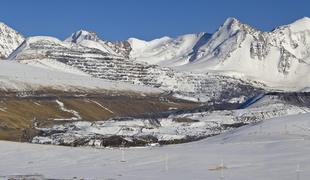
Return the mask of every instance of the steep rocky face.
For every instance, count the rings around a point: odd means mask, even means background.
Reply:
[[[9,56],[11,52],[15,50],[23,41],[24,40],[23,36],[16,31],[5,24],[0,22],[0,59],[4,59]]]
[[[129,42],[127,41],[114,41],[116,42],[109,41],[105,41],[105,44],[108,46],[115,52],[119,55],[120,55],[125,58],[129,59],[130,57],[130,53],[132,49],[132,48]]]

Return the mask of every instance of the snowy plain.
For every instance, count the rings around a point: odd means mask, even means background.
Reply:
[[[75,177],[89,179],[213,179],[228,179],[232,180],[249,179],[257,180],[268,179],[272,180],[279,179],[283,180],[306,179],[310,176],[310,158],[309,154],[310,144],[310,121],[309,123],[310,114],[294,115],[267,120],[257,124],[245,126],[222,134],[214,137],[190,143],[158,147],[138,148],[112,149],[101,149],[81,147],[77,148],[30,144],[0,141],[0,176],[21,175],[40,174],[47,178],[71,178]]]

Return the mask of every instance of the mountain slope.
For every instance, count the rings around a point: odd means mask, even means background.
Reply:
[[[45,89],[49,89],[69,91],[84,91],[101,90],[122,91],[148,93],[161,93],[162,91],[156,88],[149,87],[130,84],[122,82],[115,82],[97,78],[93,78],[88,75],[82,74],[76,74],[69,72],[64,68],[64,69],[47,68],[37,67],[19,63],[14,61],[2,60],[4,61],[0,61],[0,79],[1,91],[32,91]]]
[[[140,61],[146,62],[150,64],[158,64],[162,66],[177,66],[189,63],[195,59],[197,55],[197,51],[200,47],[202,45],[206,43],[210,37],[210,34],[206,33],[199,33],[197,34],[189,34],[178,37],[174,39],[173,38],[165,37],[158,39],[153,40],[149,42],[133,38],[130,38],[128,41],[131,46],[130,57],[135,60]]]
[[[12,52],[22,43],[24,39],[23,36],[16,31],[5,24],[0,22],[0,59],[4,59],[8,56],[9,56],[11,52]]]

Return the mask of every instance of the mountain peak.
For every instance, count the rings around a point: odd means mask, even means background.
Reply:
[[[300,31],[310,30],[310,18],[308,17],[304,17],[300,19],[299,19],[292,23],[287,26],[291,27],[289,28],[295,32]]]
[[[23,36],[13,29],[4,23],[2,22],[0,22],[0,58],[7,58],[12,52],[14,50],[22,43],[24,39]]]
[[[221,27],[222,28],[226,29],[228,31],[233,31],[240,30],[240,29],[245,31],[248,32],[255,31],[256,29],[251,26],[247,24],[242,23],[241,21],[233,17],[230,17],[226,19],[224,23]]]
[[[56,44],[61,44],[62,42],[62,41],[54,37],[48,36],[32,36],[27,38],[26,38],[25,42],[29,43],[29,44],[38,42],[39,41],[45,41],[52,42]]]
[[[310,18],[308,17],[305,17],[301,18],[295,21],[296,22],[306,23],[310,23]]]
[[[1,30],[3,28],[13,29],[12,28],[8,26],[8,25],[3,22],[0,22],[0,26]]]
[[[228,17],[230,18],[227,18],[222,26],[223,27],[231,28],[235,27],[239,27],[242,23],[237,19],[233,17]]]
[[[99,39],[99,38],[95,32],[92,32],[84,30],[83,31],[82,29],[74,33],[68,38],[64,41],[74,42],[72,43],[78,43],[84,40],[98,41]]]
[[[223,25],[223,26],[227,25],[225,26],[235,24],[237,23],[239,23],[241,22],[237,19],[233,17],[228,17],[225,21]]]
[[[0,27],[4,27],[7,26],[5,23],[1,22],[0,23]]]

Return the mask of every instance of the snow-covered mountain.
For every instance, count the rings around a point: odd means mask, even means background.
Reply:
[[[243,24],[238,20],[234,18],[228,18],[220,28],[212,34],[205,33],[189,34],[175,38],[165,37],[149,41],[140,40],[135,38],[130,38],[126,41],[112,42],[101,40],[94,34],[84,32],[84,35],[80,32],[73,35],[66,40],[94,48],[100,49],[103,47],[96,42],[100,42],[114,51],[114,53],[131,60],[139,62],[145,62],[149,64],[155,64],[164,67],[171,67],[178,71],[199,73],[212,72],[240,78],[255,80],[265,83],[270,86],[279,88],[294,87],[302,88],[306,86],[310,83],[310,77],[307,75],[310,70],[309,61],[310,63],[310,18],[305,17],[294,22],[288,25],[281,26],[269,32],[264,32],[256,29],[247,24]],[[83,43],[83,41],[92,41],[92,43]],[[83,40],[74,40],[77,38],[81,39],[82,36]]]
[[[245,87],[253,86],[253,81],[261,82],[272,88],[283,89],[302,89],[309,86],[310,78],[307,74],[310,70],[310,54],[309,50],[310,42],[310,18],[303,18],[291,24],[277,28],[270,32],[260,31],[233,18],[228,18],[218,30],[211,35],[207,33],[188,34],[175,38],[165,37],[149,41],[145,41],[134,38],[130,38],[126,41],[113,42],[100,39],[95,33],[81,30],[74,33],[64,41],[49,37],[29,37],[10,55],[9,59],[25,63],[52,67],[60,70],[63,66],[70,67],[72,72],[78,73],[82,72],[92,76],[110,80],[150,86],[177,93],[177,97],[191,96],[198,100],[206,101],[215,98],[223,98],[223,92],[227,92],[238,87],[238,93],[235,89],[233,98],[241,98],[241,93],[250,91],[244,91]],[[263,87],[256,83],[255,89]]]
[[[0,23],[0,59],[4,59],[22,43],[24,39],[23,36],[16,31],[5,24],[1,22]]]
[[[95,33],[86,31],[84,30],[80,30],[68,37],[65,41],[74,43],[85,46],[85,47],[96,48],[106,52],[119,55],[125,58],[135,60],[141,62],[145,62],[149,64],[158,64],[165,67],[176,66],[183,65],[193,61],[197,58],[198,49],[206,43],[211,36],[211,34],[205,33],[188,34],[180,36],[176,38],[164,37],[150,41],[146,41],[135,38],[130,38],[125,41],[119,41],[113,42],[100,39]]]
[[[303,86],[310,83],[308,73],[310,70],[309,62],[310,30],[310,18],[303,18],[291,24],[279,27],[270,32],[262,32],[233,18],[229,18],[212,36],[208,42],[199,48],[196,59],[188,64],[177,68],[181,70],[197,72],[215,71],[236,72],[245,76],[254,78],[272,85],[278,84],[280,86]]]
[[[196,34],[189,34],[178,37],[174,39],[169,37],[165,37],[153,40],[148,42],[134,38],[130,38],[128,41],[131,46],[130,57],[135,60],[140,61],[146,62],[152,64],[158,64],[164,66],[177,66],[186,64],[191,62],[195,60],[197,55],[198,49],[207,42],[211,35],[207,33],[200,33]]]
[[[127,41],[131,44],[130,58],[134,60],[146,62],[150,64],[157,64],[164,67],[171,67],[179,71],[201,73],[210,72],[214,72],[231,76],[261,81],[272,87],[301,87],[308,86],[310,79],[307,73],[310,71],[309,60],[310,53],[309,49],[310,45],[310,18],[305,17],[294,22],[288,25],[281,26],[269,32],[264,32],[242,23],[238,20],[234,18],[228,18],[220,28],[211,35],[205,33],[184,35],[176,38],[165,37],[153,40],[149,42],[132,38]]]
[[[130,46],[130,44],[126,41],[122,41],[112,42],[103,40],[98,37],[96,33],[83,30],[81,30],[74,33],[64,41],[66,42],[70,42],[78,44],[87,47],[91,48],[95,48],[107,53],[114,54],[112,55],[117,55],[128,58],[129,56],[129,52],[131,51]]]
[[[196,74],[188,72],[177,72],[169,68],[165,68],[125,58],[121,56],[105,52],[97,48],[88,47],[83,45],[66,41],[63,42],[55,38],[51,37],[38,36],[27,38],[20,47],[15,50],[9,57],[9,59],[18,61],[22,63],[47,65],[54,68],[59,69],[56,65],[49,62],[58,62],[64,64],[59,67],[68,66],[74,68],[74,72],[81,71],[94,77],[115,81],[127,82],[132,84],[143,85],[159,88],[172,93],[181,98],[189,97],[197,101],[207,101],[211,100],[218,101],[229,101],[233,98],[242,99],[241,97],[254,95],[262,89],[255,87],[259,85],[234,78],[218,75],[208,74],[202,73]],[[75,42],[89,41],[84,39],[80,41],[78,38]]]

